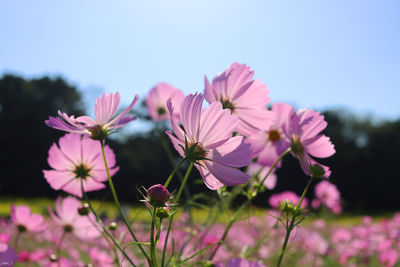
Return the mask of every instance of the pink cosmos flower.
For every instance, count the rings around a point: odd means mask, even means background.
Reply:
[[[232,137],[232,133],[239,121],[237,116],[231,114],[229,110],[223,110],[221,102],[214,102],[207,108],[202,111],[202,106],[204,95],[187,95],[180,106],[180,113],[183,129],[179,126],[174,114],[174,109],[171,101],[168,101],[168,107],[170,114],[172,129],[175,135],[174,137],[170,131],[167,132],[175,148],[180,154],[183,157],[187,156],[195,165],[199,171],[207,187],[213,190],[218,189],[225,185],[232,186],[245,183],[249,179],[249,175],[237,169],[239,167],[247,166],[251,161],[249,145],[244,143],[244,136],[238,136]],[[193,154],[198,155],[193,159]]]
[[[248,167],[247,172],[250,176],[257,175],[257,180],[257,181],[261,182],[267,174],[270,168],[270,166],[263,166],[259,164],[255,163],[251,163]],[[276,175],[273,170],[264,182],[264,184],[263,184],[267,189],[271,190],[275,188],[277,181],[277,175]],[[258,175],[257,174],[259,171]]]
[[[340,211],[341,210],[336,207],[339,206],[340,208],[340,193],[336,186],[332,184],[327,181],[322,181],[316,185],[315,188],[315,195],[316,197],[322,205],[324,205],[329,209],[334,212]]]
[[[44,220],[43,216],[39,214],[32,213],[30,208],[27,206],[22,205],[18,206],[11,205],[10,209],[10,214],[12,222],[16,225],[19,232],[27,232],[25,231],[34,232],[40,232],[46,229],[47,225]]]
[[[171,97],[172,105],[176,107],[180,106],[181,102],[183,101],[184,95],[179,89],[177,89],[166,83],[158,83],[155,87],[151,89],[145,101],[146,102],[147,110],[149,114],[153,121],[158,121],[167,120],[170,118],[167,106],[167,102]],[[175,115],[179,119],[179,114],[176,110]]]
[[[95,109],[95,120],[87,116],[81,116],[76,118],[72,115],[71,117],[60,111],[57,112],[63,119],[60,118],[50,117],[45,122],[47,126],[60,130],[72,133],[76,133],[88,135],[93,139],[102,140],[109,134],[111,130],[117,129],[123,126],[129,122],[136,119],[136,117],[128,115],[128,113],[136,103],[138,99],[137,95],[130,105],[121,113],[117,116],[115,116],[120,103],[120,95],[118,91],[116,94],[111,93],[108,95],[104,94],[101,98],[96,98]]]
[[[284,201],[292,203],[295,207],[297,205],[300,200],[300,198],[296,193],[289,191],[285,191],[283,192],[278,194],[274,194],[269,198],[268,202],[272,207],[276,209],[280,209],[280,203],[284,202]],[[302,201],[301,207],[304,208],[308,206],[308,202],[306,198],[304,198],[303,203]]]
[[[260,80],[252,80],[254,73],[246,64],[232,63],[225,71],[214,78],[210,84],[206,76],[205,79],[205,90],[204,92],[206,100],[210,103],[216,102],[221,102],[224,109],[230,109],[232,114],[236,114],[239,118],[239,122],[235,130],[242,135],[247,135],[260,129],[265,129],[266,123],[269,119],[269,113],[266,107],[270,100],[268,96],[269,91],[265,89],[267,85],[261,84]]]
[[[311,156],[322,158],[331,157],[335,152],[334,145],[331,143],[330,138],[324,135],[320,135],[320,132],[326,128],[327,123],[319,112],[305,109],[300,109],[292,118],[290,124],[286,127],[287,131],[287,134],[291,141],[291,146],[293,154],[299,159],[302,168],[306,175],[311,175],[311,174],[328,178],[331,172],[328,167],[318,163]]]
[[[61,190],[82,198],[81,183],[82,180],[85,192],[99,190],[106,187],[102,182],[108,179],[102,155],[100,143],[88,138],[83,138],[78,134],[67,134],[59,139],[59,146],[54,142],[49,151],[48,163],[54,170],[43,170],[44,176],[52,188],[56,190]],[[114,175],[119,169],[116,165],[115,155],[107,145],[104,147],[107,161],[110,168],[110,176]]]
[[[266,130],[258,131],[248,136],[246,142],[251,145],[252,157],[257,157],[257,162],[262,165],[267,166],[272,166],[274,163],[283,152],[288,149],[290,145],[290,141],[284,132],[284,128],[289,122],[293,113],[293,107],[284,103],[277,103],[272,105],[271,119],[264,122],[265,124]],[[281,162],[279,162],[277,166],[281,167]]]
[[[89,213],[88,215],[82,216],[78,213],[78,209],[81,205],[80,201],[73,197],[70,196],[63,199],[61,197],[57,197],[55,209],[57,210],[55,215],[51,207],[49,207],[49,212],[51,217],[58,225],[62,226],[64,231],[68,233],[72,233],[79,238],[83,240],[88,240],[93,239],[101,235],[97,228],[98,226],[95,218],[93,214]]]
[[[92,247],[94,248],[90,248],[88,252],[90,258],[93,265],[93,266],[104,267],[113,267],[114,265],[114,259],[110,255],[105,252],[101,251],[96,247]]]

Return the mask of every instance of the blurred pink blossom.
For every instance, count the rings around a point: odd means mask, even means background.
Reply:
[[[45,230],[47,226],[47,224],[44,219],[42,215],[38,214],[32,213],[30,208],[27,206],[22,205],[18,206],[11,205],[11,209],[10,214],[12,222],[17,226],[18,231],[23,232],[27,231],[30,232],[40,232]]]
[[[264,166],[256,163],[252,163],[248,166],[247,173],[251,176],[256,175],[259,171],[259,173],[256,178],[257,178],[257,181],[261,182],[267,174],[270,169],[270,166]],[[277,176],[274,171],[272,171],[264,182],[263,184],[267,189],[271,190],[275,188],[277,181]]]
[[[300,196],[299,196],[295,193],[291,191],[285,191],[283,192],[278,194],[274,194],[269,198],[268,202],[272,207],[276,209],[280,209],[280,203],[284,202],[284,201],[292,203],[295,207],[297,205],[300,200]],[[303,203],[302,201],[301,207],[304,208],[308,206],[308,202],[306,198],[304,198]]]
[[[114,266],[114,259],[110,255],[105,252],[100,250],[96,247],[94,247],[89,249],[88,254],[90,258],[92,265],[98,267],[110,267]]]
[[[73,197],[70,196],[63,199],[60,197],[57,198],[55,207],[56,211],[55,215],[53,211],[49,206],[49,212],[52,218],[58,225],[62,226],[64,231],[68,233],[72,233],[79,238],[83,240],[90,240],[100,236],[99,226],[96,222],[95,216],[91,212],[87,215],[83,216],[79,215],[78,208],[81,207],[81,202]]]
[[[284,128],[288,125],[293,113],[293,107],[284,103],[277,103],[272,105],[271,117],[269,120],[265,120],[264,123],[266,129],[254,132],[247,137],[246,142],[251,145],[252,155],[253,157],[257,157],[257,162],[262,165],[267,166],[272,166],[274,163],[283,152],[288,149],[290,145],[290,141],[284,132]],[[281,162],[279,162],[277,166],[281,167]]]
[[[315,186],[315,195],[317,199],[321,204],[326,206],[329,209],[336,214],[341,212],[340,202],[340,198],[341,196],[339,191],[335,185],[330,183],[330,182],[323,180]]]
[[[153,121],[158,121],[167,120],[170,118],[168,109],[167,104],[168,99],[171,99],[173,107],[180,107],[180,105],[183,100],[184,96],[183,92],[177,89],[166,83],[159,83],[151,89],[145,101],[146,102],[147,110],[149,114]],[[175,111],[176,119],[179,119],[179,109]]]
[[[319,134],[326,128],[327,123],[319,112],[312,111],[314,110],[300,109],[292,118],[290,124],[285,127],[287,134],[291,141],[292,152],[299,160],[302,168],[306,175],[311,175],[312,170],[315,169],[315,165],[322,169],[324,171],[323,176],[327,178],[329,177],[331,172],[328,167],[318,163],[310,156],[321,158],[331,157],[335,152],[334,146],[331,142],[329,137]]]

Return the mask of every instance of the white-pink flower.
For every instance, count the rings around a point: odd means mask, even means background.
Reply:
[[[45,122],[47,126],[60,130],[72,133],[76,133],[88,135],[93,139],[99,140],[103,140],[112,130],[117,129],[123,126],[137,117],[128,115],[128,113],[136,103],[138,99],[137,95],[128,107],[122,112],[119,115],[115,116],[120,103],[120,95],[118,91],[116,94],[110,93],[109,95],[105,94],[100,98],[96,98],[95,109],[95,120],[87,116],[82,116],[75,118],[74,115],[70,116],[60,111],[57,112],[61,118],[50,117]]]
[[[63,199],[60,197],[57,198],[55,208],[56,213],[55,215],[51,207],[49,207],[49,212],[52,218],[58,225],[62,226],[65,232],[74,234],[74,235],[83,240],[89,240],[101,236],[98,228],[99,226],[96,222],[95,216],[91,213],[87,214],[89,215],[82,216],[78,213],[78,209],[82,206],[79,200],[71,196],[70,196]]]
[[[311,156],[319,158],[324,158],[332,156],[335,152],[334,146],[331,142],[329,137],[319,134],[327,127],[327,123],[324,119],[324,116],[319,114],[321,113],[306,109],[300,109],[292,118],[290,124],[285,127],[287,135],[290,139],[292,152],[299,160],[302,168],[307,175],[322,176],[329,178],[331,172],[328,167],[316,162]]]
[[[17,206],[11,205],[10,210],[11,208],[10,214],[12,222],[17,226],[18,231],[23,232],[40,232],[45,230],[47,226],[47,224],[44,220],[43,216],[39,214],[32,213],[30,208],[27,206],[23,205]]]
[[[60,138],[58,144],[54,143],[49,150],[48,162],[52,170],[43,170],[44,177],[53,189],[57,190],[61,190],[82,198],[81,181],[83,182],[83,187],[85,192],[99,190],[106,186],[102,183],[108,179],[101,150],[101,144],[97,141],[88,138],[82,137],[78,134],[67,134]],[[115,155],[111,149],[106,145],[104,148],[108,165],[110,169],[110,176],[114,175],[119,169],[116,165]]]
[[[179,90],[166,83],[159,83],[151,89],[145,101],[146,102],[147,110],[149,114],[153,121],[158,121],[167,120],[170,118],[167,106],[168,99],[171,99],[173,106],[178,107],[181,103],[185,95]],[[175,112],[175,116],[180,117],[177,109]]]
[[[243,135],[247,135],[255,132],[261,129],[265,129],[269,119],[269,113],[266,107],[270,100],[268,96],[268,90],[266,90],[266,85],[261,84],[260,80],[253,80],[254,72],[246,65],[235,62],[227,68],[224,72],[219,74],[213,79],[211,85],[206,76],[205,79],[205,88],[204,92],[206,100],[210,103],[217,102],[221,102],[224,109],[228,109],[240,119],[235,131]]]
[[[180,117],[183,128],[180,127],[174,115],[174,108],[171,101],[168,102],[168,107],[170,114],[172,129],[175,136],[169,131],[167,132],[175,148],[182,157],[191,157],[186,149],[191,148],[200,159],[188,159],[196,162],[195,165],[199,171],[207,187],[213,190],[220,188],[225,185],[232,186],[245,183],[249,179],[249,175],[236,168],[247,166],[251,161],[249,145],[244,143],[244,136],[238,136],[232,137],[232,134],[239,122],[238,117],[231,114],[230,110],[222,109],[221,102],[214,102],[207,108],[202,111],[202,106],[204,95],[187,95],[180,106]]]

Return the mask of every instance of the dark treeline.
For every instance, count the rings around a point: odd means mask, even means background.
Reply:
[[[49,115],[56,116],[58,108],[68,114],[83,115],[86,107],[93,108],[94,103],[82,104],[81,93],[75,88],[60,78],[44,78],[28,80],[10,75],[5,75],[0,80],[0,160],[1,164],[0,185],[0,196],[56,197],[60,192],[52,190],[43,177],[42,169],[50,169],[46,162],[48,149],[63,133],[47,127],[44,122]],[[374,123],[369,119],[361,119],[347,111],[333,110],[324,112],[328,125],[324,133],[331,137],[337,152],[332,158],[320,161],[330,166],[332,170],[331,180],[341,190],[345,210],[370,211],[391,211],[400,209],[399,178],[397,169],[400,147],[400,120]],[[142,186],[146,187],[158,183],[163,183],[173,168],[161,145],[160,136],[161,131],[155,129],[147,133],[139,133],[121,138],[117,134],[107,142],[115,151],[120,171],[114,176],[115,185],[121,199],[127,202],[135,202],[141,197],[137,189]],[[278,184],[273,192],[292,190],[300,194],[307,181],[296,161],[290,156],[284,159],[282,170],[278,170]],[[196,182],[199,178],[197,171],[193,171],[189,190],[193,193],[205,191],[209,194],[214,194],[202,184]],[[107,190],[92,193],[93,197],[112,199]],[[264,205],[271,192],[266,192],[255,200],[258,205]],[[177,188],[178,182],[176,178],[170,188]],[[311,191],[308,197],[313,197]],[[138,113],[143,113],[143,108]]]

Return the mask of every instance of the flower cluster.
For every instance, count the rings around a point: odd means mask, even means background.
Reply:
[[[18,262],[36,262],[43,266],[81,266],[87,264],[102,266],[147,264],[151,266],[159,266],[157,262],[161,260],[161,266],[165,266],[166,252],[171,254],[166,265],[172,260],[175,267],[198,260],[207,265],[222,267],[248,266],[258,267],[269,266],[268,258],[277,253],[277,247],[262,241],[268,234],[273,243],[285,239],[279,259],[280,264],[288,241],[301,240],[302,248],[311,252],[317,265],[322,256],[329,253],[326,241],[319,232],[298,231],[296,227],[307,215],[308,200],[305,196],[314,178],[325,179],[330,177],[331,171],[328,167],[317,162],[314,158],[328,158],[336,152],[330,138],[321,133],[328,126],[322,115],[312,110],[302,109],[296,112],[292,106],[284,103],[273,103],[270,109],[266,106],[271,102],[266,85],[254,77],[254,71],[245,64],[234,63],[210,81],[206,77],[204,92],[185,95],[181,91],[166,83],[158,83],[149,93],[145,101],[150,118],[155,122],[170,120],[170,129],[166,133],[181,159],[163,185],[159,183],[148,188],[143,196],[151,218],[150,228],[132,224],[120,205],[112,177],[119,170],[114,152],[106,143],[107,136],[135,119],[129,113],[138,100],[137,95],[128,107],[116,116],[120,102],[120,93],[105,94],[95,100],[95,117],[68,115],[59,111],[59,118],[51,117],[44,122],[50,127],[68,132],[50,147],[47,161],[50,169],[43,170],[43,176],[52,188],[73,195],[56,199],[55,211],[49,206],[50,221],[46,221],[43,216],[31,212],[29,206],[11,206],[11,220],[14,224],[15,244],[26,244],[18,239],[28,236],[36,241],[49,244],[45,249],[29,250],[18,249]],[[243,195],[247,199],[231,218],[226,227],[217,223],[217,216],[210,216],[208,222],[202,225],[181,219],[173,226],[173,221],[179,201],[194,165],[208,188],[217,191],[222,204],[215,207],[231,207],[238,196]],[[242,223],[234,224],[244,207],[266,188],[272,190],[278,182],[276,171],[283,165],[281,161],[289,152],[295,157],[306,175],[311,177],[301,197],[290,191],[272,195],[268,201],[273,210],[269,214],[278,214],[262,221],[256,218],[251,218],[252,229]],[[92,205],[87,193],[105,188],[106,180],[122,223],[117,223],[104,220]],[[335,186],[325,180],[315,186],[316,198],[311,202],[314,209],[323,205],[335,213],[341,213],[340,194]],[[185,161],[190,165],[177,191],[168,191],[168,185]],[[392,244],[383,244],[379,260],[388,266],[392,263],[396,246]],[[10,236],[0,233],[0,256],[10,249]],[[304,257],[299,262],[312,262],[313,258]],[[286,226],[285,231],[275,226],[279,222]],[[194,198],[189,203],[205,206]],[[279,217],[278,209],[287,213]],[[297,231],[295,237],[290,237],[291,231]],[[135,246],[136,250],[128,250],[128,246]],[[169,225],[163,224],[168,219]]]

